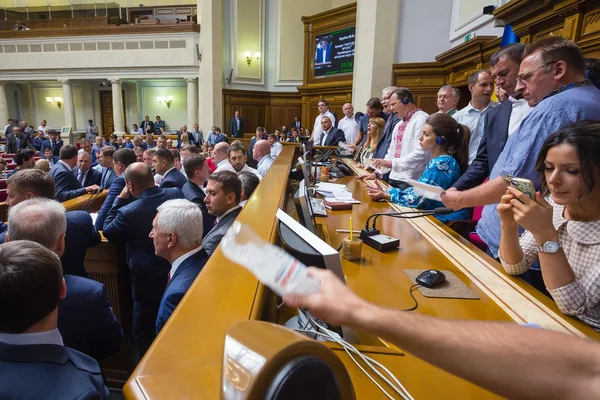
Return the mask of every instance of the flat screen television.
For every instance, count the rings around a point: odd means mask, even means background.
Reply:
[[[315,42],[314,63],[314,79],[336,76],[351,75],[353,72],[355,44],[355,27],[349,27],[316,36]]]

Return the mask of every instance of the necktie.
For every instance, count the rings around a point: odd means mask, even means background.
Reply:
[[[20,148],[20,138],[18,137],[16,137],[16,140],[17,148]]]
[[[85,172],[81,171],[79,173],[79,181],[82,186],[84,185],[85,177]]]

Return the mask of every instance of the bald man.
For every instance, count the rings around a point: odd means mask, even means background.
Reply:
[[[74,167],[72,171],[73,174],[77,179],[83,187],[94,185],[100,185],[102,176],[100,172],[92,168],[93,161],[90,153],[83,151],[78,154],[77,162],[77,166]]]
[[[351,103],[345,103],[342,108],[344,116],[339,122],[338,127],[343,132],[348,143],[354,144],[358,135],[359,130],[360,126],[356,121],[354,115],[354,109]]]
[[[217,166],[216,172],[229,168],[229,157],[228,152],[229,148],[229,144],[225,142],[221,142],[214,146],[212,160]]]
[[[267,140],[260,140],[256,142],[253,151],[253,158],[258,162],[257,171],[263,178],[271,166],[275,160],[271,155],[271,146]]]

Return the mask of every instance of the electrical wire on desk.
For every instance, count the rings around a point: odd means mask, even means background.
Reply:
[[[398,310],[401,311],[412,311],[417,309],[418,307],[418,302],[415,297],[413,293],[413,290],[418,287],[421,286],[423,286],[417,283],[411,286],[409,290],[409,293],[414,302],[414,306],[410,308],[406,309]]]

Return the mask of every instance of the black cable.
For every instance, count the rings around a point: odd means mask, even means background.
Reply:
[[[418,307],[418,302],[414,296],[413,291],[416,288],[422,285],[419,284],[414,284],[410,287],[409,292],[409,293],[413,300],[415,304],[413,307],[406,309],[399,310],[402,311],[412,311],[417,309]]]

